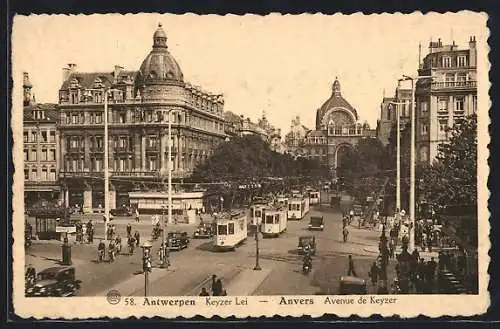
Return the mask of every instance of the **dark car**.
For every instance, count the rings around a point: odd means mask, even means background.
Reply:
[[[169,232],[168,234],[167,241],[167,245],[169,250],[181,250],[188,247],[189,241],[188,235],[187,232]]]
[[[212,238],[214,234],[213,233],[213,225],[208,223],[201,223],[195,231],[193,235],[193,238],[197,238],[201,239]]]
[[[340,278],[339,293],[341,295],[360,295],[367,294],[367,287],[366,280],[357,277],[349,276],[343,276]]]
[[[38,273],[36,280],[33,286],[28,288],[26,292],[26,297],[67,297],[77,295],[81,286],[81,281],[75,279],[75,268],[71,266],[64,266],[62,267],[52,267],[45,269]]]
[[[305,254],[307,249],[309,248],[310,252],[313,256],[316,252],[316,244],[315,237],[313,236],[302,236],[300,237],[299,238],[298,247],[297,249],[299,254]]]
[[[110,212],[111,215],[114,216],[129,217],[133,215],[132,209],[128,208],[130,207],[123,206],[115,209],[112,209]]]
[[[310,222],[308,226],[309,230],[319,230],[323,231],[324,229],[324,220],[323,216],[313,216],[310,218]]]

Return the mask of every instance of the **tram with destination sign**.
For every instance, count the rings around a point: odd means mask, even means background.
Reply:
[[[278,206],[278,207],[269,208],[264,210],[262,223],[261,226],[261,232],[264,237],[277,237],[287,229],[287,215],[286,208]]]
[[[308,210],[308,203],[306,198],[291,198],[288,203],[287,215],[287,219],[292,220],[300,220],[305,217],[306,214]]]
[[[287,196],[283,195],[278,195],[276,199],[278,205],[283,206],[287,208],[288,206],[288,202],[289,198]]]
[[[315,205],[320,203],[320,192],[318,191],[312,190],[308,192],[309,196],[309,202],[311,205]]]
[[[215,216],[215,228],[213,244],[216,250],[234,250],[239,245],[245,241],[247,237],[247,215],[241,211],[234,211],[230,213],[222,213]]]

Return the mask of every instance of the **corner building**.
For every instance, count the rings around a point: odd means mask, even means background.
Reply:
[[[63,82],[59,92],[61,155],[62,166],[60,177],[65,202],[69,206],[80,205],[87,214],[104,206],[103,162],[104,156],[104,90],[109,89],[108,102],[110,192],[110,209],[129,203],[129,191],[163,190],[168,168],[168,120],[172,127],[171,143],[172,149],[171,167],[173,179],[179,181],[191,174],[195,166],[206,160],[226,137],[223,111],[224,101],[223,96],[209,93],[184,81],[180,66],[168,50],[166,34],[160,24],[153,36],[153,48],[141,64],[139,71],[128,71],[117,65],[112,72],[78,72],[74,63],[63,69]]]
[[[416,101],[416,130],[417,158],[419,162],[431,164],[438,154],[438,145],[449,141],[450,135],[448,128],[453,126],[456,120],[477,112],[477,53],[475,37],[470,37],[468,49],[459,49],[455,42],[450,45],[443,45],[440,39],[436,42],[429,42],[429,53],[420,65],[419,76],[433,78],[421,78],[416,85],[415,97]]]

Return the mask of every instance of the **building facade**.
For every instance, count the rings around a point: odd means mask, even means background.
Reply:
[[[411,99],[411,95],[412,91],[411,88],[403,88],[402,86],[398,86],[393,97],[384,97],[380,106],[380,119],[377,121],[376,136],[385,147],[389,144],[392,131],[396,126],[397,122],[397,115],[399,110],[400,120],[400,129],[404,129],[410,121]]]
[[[290,131],[285,135],[284,146],[284,152],[293,156],[303,156],[305,153],[304,147],[305,145],[305,138],[309,131],[311,130],[301,123],[299,116],[296,116],[291,122]]]
[[[219,144],[227,138],[223,112],[224,100],[222,95],[209,93],[185,81],[180,66],[168,50],[167,37],[160,24],[154,33],[152,49],[142,63],[138,71],[128,71],[117,65],[111,72],[78,72],[74,63],[63,69],[63,81],[59,92],[60,136],[61,182],[67,206],[82,205],[84,212],[91,212],[104,206],[103,166],[104,152],[104,98],[108,93],[108,104],[110,195],[110,208],[129,203],[129,191],[163,190],[169,164],[174,180],[180,180],[190,175],[194,168],[208,158]],[[168,125],[171,121],[171,144],[172,159],[168,160]]]
[[[300,137],[305,130],[299,130],[294,134],[288,134],[287,136],[292,145],[302,150],[302,155],[306,157],[316,159],[322,164],[328,167],[329,173],[331,177],[336,177],[336,169],[340,166],[341,154],[346,151],[352,150],[361,138],[374,137],[376,132],[370,129],[367,123],[361,124],[356,109],[345,100],[341,93],[341,88],[339,80],[335,79],[332,88],[332,94],[316,112],[316,125],[315,130],[307,131],[302,140]]]
[[[443,45],[440,39],[436,42],[429,42],[429,53],[420,64],[419,76],[429,76],[433,78],[422,78],[417,81],[415,94],[416,104],[416,130],[417,158],[420,162],[430,164],[437,157],[439,144],[447,142],[450,138],[448,128],[453,126],[457,119],[475,113],[477,109],[477,84],[476,80],[477,68],[477,53],[475,37],[470,37],[468,49],[459,49],[455,42],[450,45]]]
[[[59,136],[57,129],[58,112],[55,104],[37,104],[34,97],[31,84],[28,73],[24,73],[23,82],[24,95],[23,122],[24,176],[24,186],[25,206],[29,207],[39,200],[44,200],[51,201],[58,198],[60,190],[58,182],[58,177],[60,161],[58,152]]]

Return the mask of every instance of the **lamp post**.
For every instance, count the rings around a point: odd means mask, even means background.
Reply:
[[[409,239],[409,251],[412,252],[415,247],[415,184],[415,165],[416,155],[415,134],[416,118],[415,111],[416,113],[415,104],[415,80],[426,79],[432,79],[434,76],[423,76],[411,77],[403,74],[403,80],[411,80],[411,142],[410,165],[410,195],[409,214],[410,218]]]
[[[167,267],[168,269],[168,264],[166,261],[167,248],[166,243],[166,228],[164,216],[165,214],[165,205],[162,205],[162,216],[161,218],[162,222],[162,226],[161,241],[162,241],[160,253],[160,268],[164,268]]]
[[[256,231],[255,235],[256,245],[256,261],[255,265],[254,270],[259,271],[261,270],[260,263],[259,264],[260,258],[259,239],[259,235],[260,231],[261,223],[262,222],[257,219],[256,220]],[[261,213],[261,217],[264,216],[264,211],[262,208]],[[253,201],[251,198],[250,202],[252,205],[252,201]]]
[[[152,268],[151,257],[151,253],[152,243],[148,240],[146,240],[141,247],[142,247],[143,251],[143,264],[144,280],[145,278],[144,285],[144,295],[146,298],[149,294],[149,272],[151,272]]]
[[[401,140],[400,131],[400,110],[399,106],[405,104],[400,102],[389,102],[396,106],[397,126],[397,146],[396,163],[397,161],[396,168],[397,175],[396,180],[396,210],[398,213],[401,209],[401,153],[401,143],[400,138]]]

